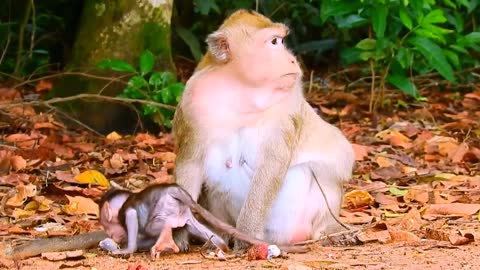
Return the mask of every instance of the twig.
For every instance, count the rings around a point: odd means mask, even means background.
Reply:
[[[94,94],[79,94],[74,96],[54,98],[48,100],[42,101],[17,102],[5,104],[0,104],[0,109],[4,109],[9,108],[20,106],[45,106],[48,104],[53,104],[65,102],[74,100],[83,99],[96,99],[116,102],[125,103],[135,103],[135,102],[148,105],[156,106],[171,110],[175,110],[176,106],[168,105],[152,101],[135,99],[127,98],[121,98],[117,97],[105,96]]]
[[[30,59],[32,57],[34,44],[36,29],[36,12],[35,7],[34,0],[30,0],[32,8],[32,29],[30,45],[29,52],[28,54]]]
[[[10,30],[8,33],[6,42],[5,47],[3,50],[2,54],[0,58],[0,64],[2,63],[5,56],[8,50],[9,44],[11,40],[11,35]]]
[[[77,75],[95,79],[106,80],[111,80],[125,84],[127,84],[127,82],[125,82],[119,79],[119,78],[127,76],[132,74],[124,75],[123,75],[119,77],[109,77],[90,74],[84,72],[66,71],[68,72],[64,72],[48,75],[33,79],[29,79],[15,85],[11,88],[17,88],[24,85],[34,82],[38,81],[43,80],[59,77],[66,75]]]
[[[373,60],[371,60],[369,61],[372,77],[371,85],[371,89],[370,93],[371,93],[369,105],[369,112],[372,113],[374,109],[375,95],[375,78],[376,78],[374,65]]]
[[[82,127],[98,136],[103,137],[103,135],[87,125],[76,119],[72,117],[66,113],[49,104],[45,104],[45,106],[49,108],[59,114]]]

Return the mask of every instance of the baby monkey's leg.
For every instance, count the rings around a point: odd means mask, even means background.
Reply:
[[[186,226],[187,231],[191,234],[203,241],[206,242],[210,240],[211,241],[218,247],[224,251],[229,251],[228,247],[222,238],[214,232],[204,225],[199,222],[195,217],[190,210],[187,210],[185,214],[189,216]]]
[[[154,259],[159,258],[160,256],[169,254],[174,253],[178,253],[180,250],[178,246],[175,243],[173,239],[172,231],[172,227],[168,224],[164,224],[163,228],[158,238],[158,239],[154,245],[151,249],[151,257]]]

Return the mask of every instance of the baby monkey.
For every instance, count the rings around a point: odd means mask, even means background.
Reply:
[[[218,247],[226,252],[230,249],[222,238],[200,222],[195,215],[199,216],[214,228],[223,233],[229,234],[234,238],[252,245],[262,244],[266,242],[251,237],[232,226],[218,219],[195,202],[187,192],[177,184],[154,184],[137,193],[120,189],[112,189],[106,192],[100,202],[100,221],[108,236],[120,244],[126,244],[125,248],[113,250],[112,254],[130,254],[135,252],[139,249],[150,249],[150,254],[153,259],[157,258],[164,254],[181,252],[173,237],[173,229],[181,228],[185,229],[194,236],[205,242],[210,240]],[[285,246],[280,248],[288,252],[307,252],[308,248],[301,246]]]

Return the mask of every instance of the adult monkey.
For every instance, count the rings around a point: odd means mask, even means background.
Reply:
[[[341,183],[351,177],[354,157],[351,145],[337,128],[321,119],[304,99],[301,80],[302,72],[296,59],[289,50],[284,47],[283,40],[289,30],[284,24],[276,23],[255,11],[239,10],[227,18],[220,27],[207,38],[208,50],[189,80],[174,117],[173,127],[177,151],[175,178],[178,184],[185,188],[195,201],[199,200],[210,211],[219,218],[234,225],[239,229],[255,237],[272,243],[283,244],[318,238],[323,233],[330,231],[338,225],[329,210],[338,215],[343,193]],[[187,243],[180,232],[176,241],[182,249]]]

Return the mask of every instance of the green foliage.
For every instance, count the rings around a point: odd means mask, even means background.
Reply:
[[[452,82],[457,81],[453,70],[459,70],[468,66],[477,65],[478,61],[470,57],[470,50],[480,52],[480,32],[474,28],[468,28],[464,21],[469,18],[474,19],[475,15],[473,11],[478,8],[478,0],[449,1],[419,0],[412,1],[406,0],[322,0],[320,18],[324,22],[331,21],[340,29],[356,30],[368,28],[372,30],[368,37],[363,36],[354,46],[345,48],[341,55],[345,64],[365,61],[373,62],[373,66],[381,75],[381,86],[388,82],[408,94],[419,98],[419,93],[411,78],[413,75],[436,71],[443,77]]]
[[[296,52],[309,57],[310,61],[316,63],[321,60],[325,62],[330,62],[330,59],[323,59],[322,53],[335,47],[336,41],[331,37],[331,33],[322,28],[319,18],[319,10],[320,6],[318,0],[298,0],[294,1],[272,0],[266,1],[258,1],[258,11],[274,20],[286,23],[291,29],[290,34],[287,40],[289,45]],[[203,54],[204,42],[207,35],[217,29],[224,19],[226,17],[237,9],[243,8],[256,10],[256,0],[194,0],[193,5],[192,14],[185,13],[185,6],[177,7],[178,13],[177,17],[183,17],[183,21],[190,21],[190,24],[186,24],[174,25],[173,30],[178,41],[187,46],[189,53],[198,62]],[[179,1],[175,1],[176,5],[181,5]]]
[[[122,72],[132,73],[127,85],[119,97],[135,99],[146,100],[169,105],[176,106],[179,101],[184,89],[184,84],[176,81],[175,75],[170,72],[159,72],[153,70],[155,63],[155,57],[150,51],[146,50],[141,55],[139,61],[138,68],[134,67],[125,61],[117,59],[106,59],[97,64],[99,68],[112,70]],[[147,104],[140,104],[142,115],[150,117],[156,122],[170,128],[174,113],[173,111],[158,106]]]

